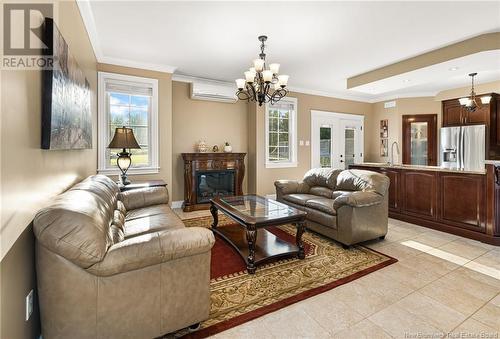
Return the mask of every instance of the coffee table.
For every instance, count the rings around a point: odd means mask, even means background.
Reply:
[[[257,265],[274,259],[297,256],[300,260],[305,258],[304,246],[302,240],[302,236],[305,230],[305,220],[307,213],[273,200],[256,195],[243,195],[228,197],[217,197],[211,200],[210,210],[213,217],[212,231],[230,244],[241,256],[246,263],[248,274],[254,274]],[[288,243],[265,229],[291,223],[297,227],[295,244]],[[218,210],[239,224],[236,226],[218,227]]]

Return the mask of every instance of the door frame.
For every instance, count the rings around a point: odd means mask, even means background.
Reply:
[[[364,158],[364,115],[356,114],[332,112],[319,110],[311,110],[311,120],[310,118],[311,126],[311,139],[310,146],[311,168],[315,167],[315,142],[316,138],[319,138],[319,130],[315,131],[315,121],[322,119],[330,120],[332,127],[332,140],[334,140],[335,136],[341,134],[341,122],[347,120],[355,120],[361,124],[361,131],[359,143],[359,149],[361,154],[361,162]],[[332,144],[332,158],[340,152],[340,143]],[[331,161],[334,163],[335,159]]]
[[[437,131],[437,114],[415,114],[411,115],[402,115],[402,153],[403,164],[411,164],[411,122],[428,122],[428,143],[427,148],[428,152],[427,163],[428,166],[437,166],[437,144],[438,140]]]

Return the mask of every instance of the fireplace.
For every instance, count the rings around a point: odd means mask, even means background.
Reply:
[[[184,195],[183,210],[187,212],[196,210],[207,209],[210,207],[210,200],[216,196],[234,196],[243,195],[242,186],[245,173],[245,168],[244,159],[247,153],[182,153],[182,157],[184,161]]]
[[[196,201],[198,204],[203,203],[208,203],[213,198],[217,196],[231,196],[235,195],[235,170],[213,170],[209,171],[196,171]]]

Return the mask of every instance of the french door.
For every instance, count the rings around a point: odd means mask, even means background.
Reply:
[[[363,162],[363,116],[357,115],[319,111],[311,111],[311,136],[312,140],[311,147],[311,160],[313,168],[322,167],[329,167],[341,169],[347,169],[350,165]]]

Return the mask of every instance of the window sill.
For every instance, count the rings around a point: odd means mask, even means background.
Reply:
[[[265,165],[266,168],[293,168],[298,166],[298,163],[296,162],[266,162]]]
[[[155,174],[159,173],[160,168],[158,167],[146,167],[142,168],[131,168],[127,171],[127,175],[140,175],[151,174]],[[97,172],[98,174],[111,175],[120,175],[121,173],[122,172],[118,169],[115,168],[111,169],[98,169]]]

